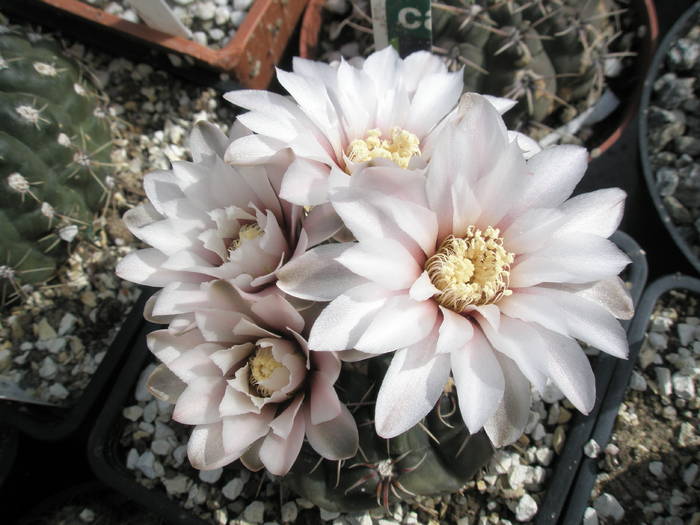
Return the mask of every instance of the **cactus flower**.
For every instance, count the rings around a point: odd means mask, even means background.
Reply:
[[[274,287],[262,294],[248,294],[220,279],[202,286],[208,307],[196,310],[196,325],[183,332],[166,329],[153,332],[148,336],[148,348],[163,362],[149,378],[150,389],[157,398],[175,403],[173,419],[184,424],[195,425],[188,444],[188,457],[195,468],[205,470],[219,468],[238,459],[251,471],[263,468],[276,475],[285,475],[294,463],[306,437],[311,447],[323,457],[332,460],[346,459],[355,455],[358,445],[358,430],[353,417],[337,395],[333,385],[340,374],[341,362],[334,353],[309,352],[303,335],[306,320]]]
[[[622,217],[625,193],[613,187],[569,198],[587,168],[587,152],[576,146],[557,146],[526,157],[519,141],[510,136],[497,110],[485,97],[466,93],[452,119],[445,124],[434,141],[432,155],[426,169],[411,170],[380,161],[339,180],[330,190],[331,203],[357,241],[317,246],[278,271],[278,286],[289,294],[309,300],[329,301],[310,330],[309,346],[318,352],[352,349],[372,355],[395,352],[376,399],[375,423],[378,434],[387,438],[403,433],[421,420],[433,407],[452,374],[462,416],[471,434],[483,428],[497,447],[516,441],[525,427],[531,402],[530,383],[541,392],[549,380],[581,411],[587,414],[595,403],[595,381],[589,362],[578,340],[617,357],[627,356],[626,334],[616,318],[630,318],[632,302],[618,275],[630,261],[608,238],[616,229]]]

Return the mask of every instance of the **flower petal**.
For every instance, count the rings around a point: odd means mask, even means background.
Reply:
[[[504,388],[503,397],[493,416],[484,424],[484,428],[489,438],[495,447],[502,447],[517,441],[522,434],[528,421],[531,402],[530,385],[513,360],[497,352],[495,356],[499,363],[504,379]]]
[[[474,334],[474,330],[471,322],[463,316],[441,306],[439,308],[442,315],[442,322],[440,323],[439,334],[436,346],[436,353],[449,353],[462,348],[468,343]]]
[[[296,459],[302,446],[305,433],[305,419],[303,414],[297,414],[290,432],[286,439],[280,437],[273,432],[269,433],[263,442],[259,452],[259,458],[269,472],[275,475],[282,476],[288,473]]]
[[[313,424],[311,420],[310,411],[306,414],[306,436],[313,449],[320,455],[326,459],[333,460],[339,460],[353,457],[357,453],[359,442],[359,436],[357,426],[352,415],[346,407],[341,404],[339,413],[334,419],[318,424]]]
[[[211,424],[220,420],[218,407],[223,395],[226,384],[222,376],[217,377],[205,376],[195,378],[188,383],[187,387],[179,397],[173,411],[172,419],[184,424],[195,425]]]
[[[579,232],[592,234],[607,238],[615,232],[621,221],[624,210],[624,206],[626,195],[624,191],[618,188],[609,188],[582,194],[572,198],[563,203],[560,208],[566,218],[564,224],[556,234]]]
[[[416,301],[425,301],[437,294],[443,293],[433,285],[431,280],[427,271],[423,271],[411,286],[409,290],[409,296]]]
[[[311,396],[309,405],[310,409],[310,419],[313,425],[317,425],[331,420],[337,417],[341,410],[341,404],[330,378],[320,372],[312,372],[310,376]]]
[[[212,424],[195,426],[190,436],[187,449],[189,461],[195,469],[202,470],[214,470],[224,466],[236,460],[240,455],[239,451],[229,455],[224,451],[222,432],[222,424],[220,421]]]
[[[284,176],[280,193],[280,197],[294,204],[314,206],[328,201],[328,180],[330,171],[328,167],[318,162],[309,160],[302,158],[296,158],[286,171]]]
[[[225,417],[222,420],[222,429],[224,449],[227,454],[240,454],[261,437],[267,435],[270,429],[269,425],[273,418],[275,412],[274,407],[267,405],[261,409],[260,414],[250,413]]]

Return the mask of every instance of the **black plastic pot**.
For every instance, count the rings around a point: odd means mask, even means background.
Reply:
[[[73,405],[66,407],[55,407],[8,401],[0,401],[0,421],[13,426],[37,440],[48,441],[55,441],[63,439],[75,432],[85,420],[119,366],[125,353],[131,348],[135,337],[143,323],[143,309],[146,301],[151,292],[144,288],[109,348],[103,360],[80,397]]]
[[[55,523],[56,512],[68,506],[87,508],[94,512],[100,523],[107,525],[118,525],[122,523],[130,523],[142,525],[163,525],[163,521],[159,518],[149,514],[122,495],[97,482],[90,482],[62,490],[37,504],[31,512],[17,520],[17,525],[51,525]]]
[[[651,284],[646,290],[640,302],[628,331],[630,350],[629,358],[625,361],[619,360],[616,365],[614,374],[601,408],[591,436],[602,448],[606,446],[612,434],[619,407],[624,399],[628,384],[637,360],[638,355],[644,340],[650,317],[659,298],[670,290],[677,289],[689,290],[700,294],[700,279],[677,274],[660,278]],[[589,503],[590,497],[598,472],[598,459],[584,457],[577,475],[562,523],[569,525],[580,524],[585,510]]]
[[[577,413],[567,431],[567,438],[563,449],[555,465],[553,473],[548,483],[548,488],[536,518],[536,525],[554,524],[559,522],[563,512],[568,512],[570,503],[566,500],[573,496],[575,480],[584,456],[583,451],[584,444],[589,440],[606,404],[610,385],[616,381],[616,366],[619,359],[601,352],[592,362],[596,381],[596,402],[592,411],[587,415]],[[647,280],[648,270],[645,253],[632,237],[618,230],[611,238],[630,258],[632,262],[627,271],[626,282],[631,284],[631,293],[635,306],[638,304]],[[629,330],[631,321],[621,321],[624,326]],[[574,523],[580,524],[580,519]]]
[[[146,324],[141,330],[130,351],[130,357],[123,368],[90,436],[88,444],[88,457],[93,470],[102,481],[163,516],[170,523],[181,525],[204,525],[205,522],[169,499],[163,492],[149,490],[136,482],[131,472],[127,469],[124,451],[119,447],[119,438],[124,425],[122,410],[150,356],[145,343],[145,337],[155,326]],[[548,483],[549,488],[537,519],[538,524],[556,524],[581,462],[583,445],[589,438],[604,400],[617,359],[601,353],[595,360],[594,368],[597,384],[597,404],[590,415],[576,418],[569,429],[566,445],[557,463],[552,477]],[[632,238],[623,232],[616,232],[611,239],[633,260],[626,279],[631,285],[631,294],[636,305],[646,282],[648,270],[644,252]]]
[[[18,447],[18,431],[13,427],[2,425],[0,428],[0,488],[1,488],[13,467]]]
[[[129,358],[122,369],[89,437],[88,444],[88,459],[95,473],[100,480],[156,513],[169,523],[180,525],[207,525],[205,521],[198,518],[178,504],[168,499],[164,492],[155,490],[151,491],[136,482],[132,473],[127,469],[123,450],[120,450],[119,441],[124,424],[121,414],[124,407],[151,355],[146,346],[146,335],[158,327],[149,323],[144,323],[129,349]]]
[[[696,270],[700,273],[700,259],[694,253],[675,225],[658,192],[654,172],[651,165],[648,138],[649,129],[648,120],[648,113],[654,84],[671,46],[688,28],[689,21],[696,16],[700,16],[700,3],[696,3],[688,9],[674,24],[664,38],[655,55],[644,83],[640,108],[639,129],[638,139],[642,168],[648,189],[661,219],[677,246],[683,253]]]

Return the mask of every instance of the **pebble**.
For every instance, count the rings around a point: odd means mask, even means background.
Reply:
[[[664,470],[664,466],[662,462],[656,461],[651,461],[648,466],[649,471],[658,479],[664,479],[665,477]]]
[[[608,493],[604,493],[594,500],[594,508],[599,516],[603,518],[609,518],[616,522],[620,521],[624,516],[625,512],[623,508],[615,497]]]
[[[222,468],[206,471],[204,470],[199,471],[199,479],[206,483],[212,484],[217,482],[220,478],[223,472]]]
[[[135,469],[140,456],[138,452],[135,448],[129,450],[127,455],[126,464],[127,468],[131,470]]]
[[[41,340],[46,340],[55,339],[57,336],[57,334],[53,327],[49,324],[46,318],[42,318],[39,323],[35,325],[36,329],[36,333],[40,341]]]
[[[142,472],[147,478],[152,479],[156,479],[155,464],[155,457],[153,453],[149,450],[142,453],[137,461],[136,460],[135,468]]]
[[[228,499],[233,501],[237,499],[241,493],[244,487],[244,481],[240,478],[234,478],[223,486],[222,491],[223,495]]]
[[[647,384],[646,380],[643,375],[638,372],[635,369],[632,373],[630,380],[630,388],[633,390],[642,392],[647,389]]]
[[[598,520],[597,513],[595,509],[591,507],[587,507],[584,513],[583,521],[583,525],[598,525]]]
[[[670,396],[672,392],[671,374],[669,369],[665,367],[656,367],[655,370],[657,386],[658,386],[661,393],[666,396]]]
[[[146,405],[143,410],[142,417],[145,422],[152,423],[155,419],[158,413],[156,401],[154,400]]]
[[[56,364],[52,358],[47,356],[43,359],[39,368],[39,374],[42,378],[47,379],[53,379],[56,375],[58,368]]]
[[[290,523],[294,523],[297,518],[298,510],[296,505],[294,501],[290,501],[281,506],[281,518],[283,522]]]
[[[530,495],[526,493],[519,500],[515,509],[516,519],[521,522],[529,521],[535,516],[538,510],[538,506],[536,501]]]
[[[601,448],[597,441],[590,439],[584,446],[584,453],[587,457],[592,458],[597,458],[601,451]]]
[[[78,318],[68,311],[66,314],[64,314],[59,323],[58,335],[65,335],[71,333],[75,327],[77,322]]]
[[[265,511],[264,503],[260,501],[253,501],[246,507],[243,513],[243,517],[247,520],[253,523],[262,523],[264,520],[264,509]]]
[[[693,378],[681,373],[676,373],[672,375],[673,392],[680,398],[686,400],[690,400],[695,397],[696,391]]]
[[[170,441],[162,439],[156,439],[151,442],[151,449],[153,453],[159,456],[166,456],[174,449],[173,445]]]
[[[54,383],[48,389],[50,396],[60,400],[64,400],[68,398],[70,394],[63,384],[59,383]]]
[[[196,4],[194,12],[196,16],[203,20],[210,20],[214,18],[216,14],[217,5],[213,2],[200,2]]]
[[[697,463],[693,463],[684,470],[682,477],[685,484],[690,487],[695,481],[698,475],[699,467]]]
[[[88,508],[85,508],[80,512],[79,517],[80,520],[86,523],[90,523],[94,521],[96,517],[95,512]]]
[[[322,521],[331,521],[335,519],[340,516],[339,512],[332,511],[328,511],[322,508],[320,510],[320,517]]]
[[[144,411],[143,408],[137,405],[133,405],[125,408],[122,411],[122,415],[127,419],[134,422],[140,419]]]
[[[163,479],[162,482],[168,494],[171,495],[183,494],[189,491],[191,483],[188,477],[182,474],[179,474],[175,476],[176,477]]]

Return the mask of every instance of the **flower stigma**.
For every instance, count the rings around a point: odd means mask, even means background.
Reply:
[[[450,235],[443,241],[436,253],[426,261],[425,268],[433,285],[442,292],[434,296],[439,304],[461,314],[470,305],[477,306],[491,304],[513,293],[508,288],[510,266],[514,259],[514,254],[506,251],[499,230],[489,226],[484,232],[470,225],[465,235],[461,238]]]
[[[238,238],[233,241],[229,249],[230,254],[231,253],[240,247],[242,243],[247,242],[253,240],[262,236],[264,232],[261,229],[257,224],[249,224],[241,227],[238,234]]]
[[[391,139],[381,139],[382,132],[378,129],[372,129],[368,131],[365,139],[356,139],[351,142],[347,151],[347,156],[350,161],[357,163],[370,161],[377,158],[383,158],[391,160],[400,167],[406,169],[411,159],[415,155],[420,156],[420,141],[416,135],[402,128],[394,127],[391,131]]]
[[[249,358],[250,376],[250,383],[263,397],[267,397],[271,396],[273,392],[261,383],[271,377],[275,370],[283,366],[274,358],[271,347],[266,346],[262,347],[258,346],[253,356]]]

